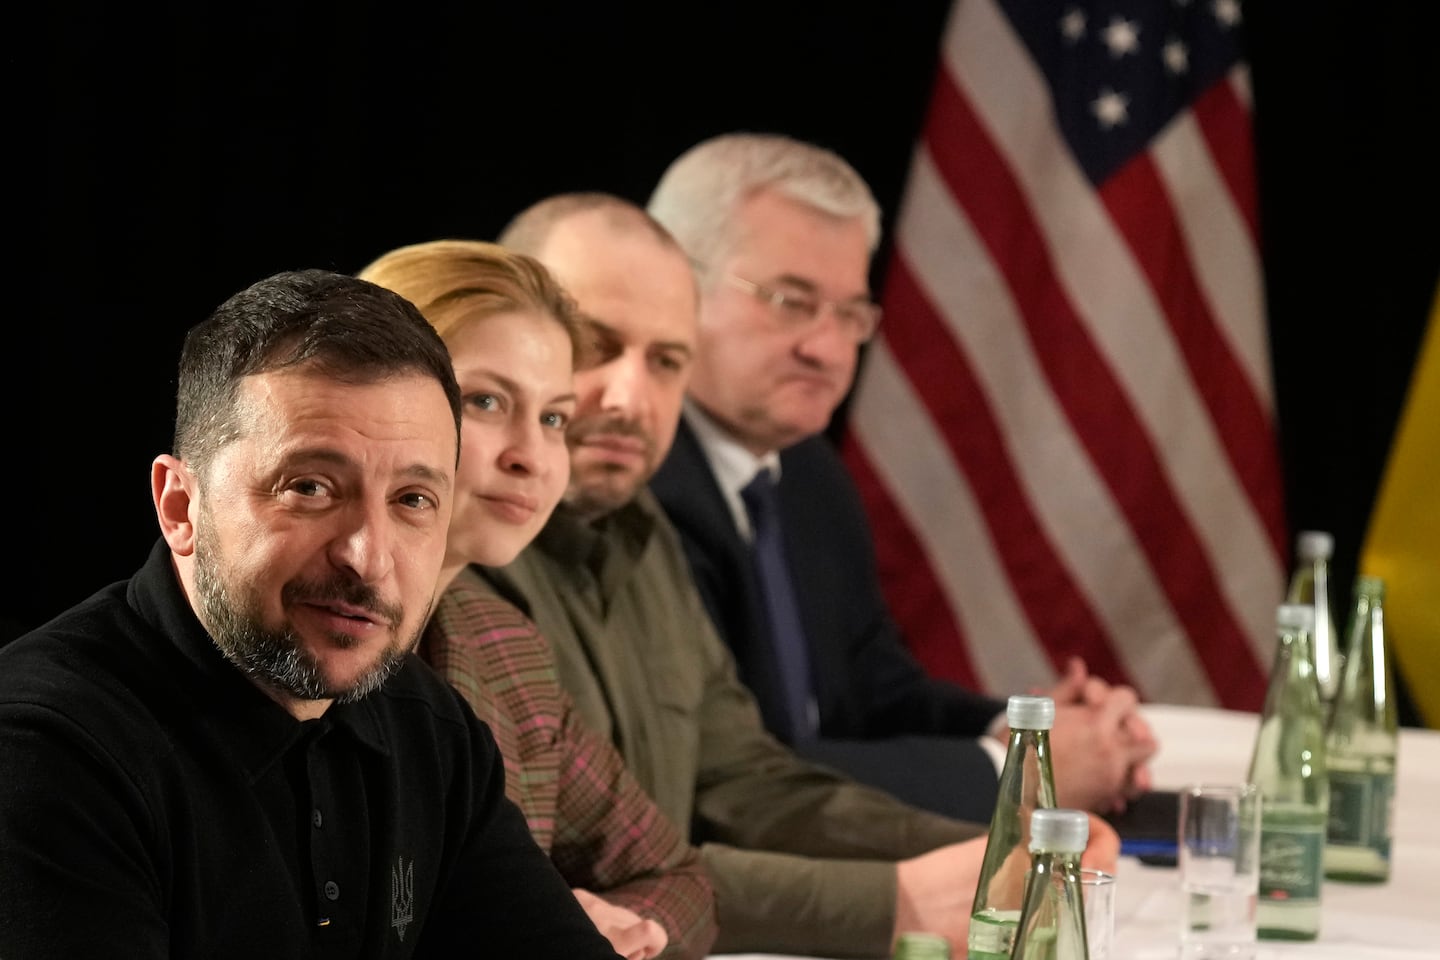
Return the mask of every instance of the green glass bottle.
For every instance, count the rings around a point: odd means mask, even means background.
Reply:
[[[919,932],[909,932],[901,935],[897,940],[892,955],[892,960],[950,960],[951,954],[948,940],[939,935]]]
[[[1278,643],[1248,777],[1261,792],[1261,839],[1259,896],[1257,906],[1257,937],[1269,940],[1314,940],[1319,934],[1325,834],[1329,798],[1325,756],[1325,726],[1309,645],[1315,610],[1308,604],[1281,604],[1277,612]]]
[[[1377,577],[1359,576],[1356,581],[1347,628],[1347,652],[1341,686],[1331,714],[1327,738],[1327,761],[1330,801],[1325,858],[1325,876],[1337,880],[1380,883],[1389,879],[1392,814],[1398,737],[1396,707],[1384,623],[1384,582]]]
[[[1334,547],[1333,535],[1322,531],[1306,530],[1297,534],[1296,561],[1285,603],[1311,605],[1315,614],[1315,624],[1311,634],[1311,653],[1322,705],[1326,707],[1332,702],[1340,682],[1343,654],[1332,608],[1329,581],[1329,566]]]
[[[1083,811],[1064,809],[1040,809],[1032,815],[1030,848],[1032,856],[1022,909],[1012,949],[1011,960],[1089,960],[1079,862],[1088,838],[1089,819]]]
[[[996,805],[992,818],[972,911],[967,944],[967,960],[1008,960],[1019,919],[1025,891],[1025,876],[1032,862],[1029,850],[1031,814],[1038,809],[1055,807],[1055,792],[1048,733],[1054,722],[1055,704],[1048,696],[1010,696],[1007,705],[1008,736],[1006,757],[1001,772]]]

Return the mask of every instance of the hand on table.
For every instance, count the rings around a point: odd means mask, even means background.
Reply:
[[[984,855],[987,837],[981,836],[964,842],[945,846],[897,864],[897,888],[896,919],[892,939],[905,932],[928,932],[944,936],[950,943],[952,956],[966,956],[969,921]]]
[[[1112,686],[1099,677],[1090,676],[1082,658],[1071,657],[1064,675],[1053,688],[1031,690],[1036,695],[1050,696],[1055,702],[1056,714],[1050,735],[1058,806],[1104,813],[1121,812],[1129,800],[1151,789],[1152,779],[1148,762],[1158,748],[1158,742],[1140,712],[1138,696],[1130,686]],[[1009,727],[1004,725],[994,734],[1004,743],[1009,737]]]
[[[1150,789],[1152,782],[1148,761],[1159,747],[1152,731],[1139,712],[1138,694],[1129,686],[1114,686],[1089,674],[1082,659],[1074,656],[1068,663],[1065,675],[1047,694],[1056,701],[1056,719],[1050,735],[1058,805],[1104,813],[1123,810],[1128,800]]]
[[[651,960],[664,950],[668,942],[668,936],[658,922],[643,918],[629,909],[610,902],[587,890],[575,888],[573,892],[581,906],[600,932],[609,940],[615,952],[630,960]]]
[[[1121,847],[1121,840],[1116,830],[1106,821],[1091,812],[1088,816],[1089,822],[1089,834],[1086,848],[1081,857],[1081,866],[1099,870],[1113,874],[1117,870]]]

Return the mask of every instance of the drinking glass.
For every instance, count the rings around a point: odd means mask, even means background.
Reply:
[[[1178,842],[1178,863],[1182,892],[1179,957],[1183,960],[1254,960],[1256,953],[1256,907],[1259,877],[1260,791],[1252,784],[1240,784],[1204,784],[1187,787],[1180,794]]]
[[[1110,960],[1114,935],[1116,875],[1091,868],[1082,868],[1080,872],[1085,916],[1087,945],[1089,960]]]

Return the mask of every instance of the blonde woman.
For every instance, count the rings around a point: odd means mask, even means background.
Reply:
[[[403,247],[382,255],[359,274],[415,303],[449,348],[462,393],[461,447],[453,514],[437,605],[418,652],[460,691],[492,729],[505,759],[507,793],[522,809],[537,841],[551,856],[594,922],[627,958],[704,957],[716,936],[713,894],[696,852],[630,776],[614,747],[583,725],[559,683],[552,652],[529,619],[479,584],[470,564],[505,565],[538,534],[566,489],[570,462],[564,434],[575,405],[572,377],[585,337],[571,300],[536,260],[481,241],[443,240]]]

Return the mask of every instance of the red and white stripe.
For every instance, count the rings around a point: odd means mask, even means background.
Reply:
[[[927,124],[911,170],[884,287],[885,323],[867,354],[850,411],[844,453],[870,510],[887,595],[914,651],[930,671],[1001,696],[1050,683],[1071,652],[1085,657],[1093,673],[1135,686],[1150,701],[1259,708],[1273,643],[1275,606],[1283,594],[1287,553],[1261,288],[1247,75],[1242,66],[1208,92],[1097,192],[1073,161],[1052,120],[1049,89],[992,0],[965,0],[951,15]]]

